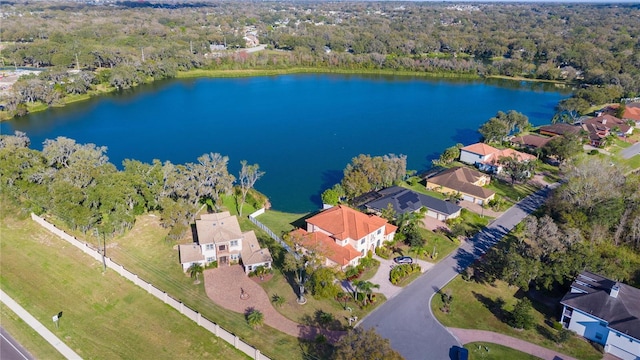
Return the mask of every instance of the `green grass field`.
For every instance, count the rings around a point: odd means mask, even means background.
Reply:
[[[5,292],[20,304],[82,357],[88,359],[156,359],[160,358],[183,359],[204,358],[215,359],[226,358],[231,359],[246,358],[243,354],[135,285],[110,270],[103,274],[101,264],[26,218],[16,219],[15,215],[7,215],[13,210],[3,207],[0,229],[2,234],[1,250],[2,268],[0,284]],[[42,358],[56,358],[46,346],[37,345],[34,352],[43,354]],[[56,330],[51,317],[61,311],[63,315]],[[11,316],[3,310],[3,325],[5,315],[12,324]],[[29,347],[31,339],[24,343]]]
[[[541,358],[507,347],[497,344],[482,342],[472,342],[463,346],[469,350],[469,360],[479,360],[483,359],[490,360],[510,360],[514,359],[523,360],[537,360]]]
[[[599,359],[603,356],[580,337],[575,336],[561,347],[557,345],[553,339],[556,331],[548,324],[555,321],[554,312],[543,305],[534,302],[534,309],[532,313],[535,319],[535,324],[531,330],[516,330],[506,323],[507,311],[511,311],[520,295],[519,288],[510,286],[504,282],[498,281],[493,284],[480,284],[473,281],[469,282],[464,281],[461,277],[457,277],[445,287],[442,291],[450,291],[453,297],[450,313],[446,314],[439,310],[443,304],[440,296],[434,296],[431,303],[433,314],[444,326],[471,329],[478,329],[492,331],[515,337],[574,357],[583,360],[594,360]],[[498,298],[504,299],[503,311],[497,308]]]

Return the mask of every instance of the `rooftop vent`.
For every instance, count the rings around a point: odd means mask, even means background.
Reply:
[[[616,283],[617,284],[613,285],[610,291],[610,296],[613,298],[617,298],[619,293],[619,285]]]

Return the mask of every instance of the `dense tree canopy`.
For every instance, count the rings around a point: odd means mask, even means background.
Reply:
[[[42,152],[29,149],[30,142],[24,133],[18,132],[14,135],[0,135],[0,159],[4,165],[0,168],[0,180],[2,192],[18,200],[29,210],[39,213],[46,212],[59,218],[71,228],[84,232],[97,231],[109,236],[121,234],[133,226],[136,215],[149,211],[160,211],[162,225],[170,229],[169,237],[173,239],[181,237],[193,221],[201,203],[209,200],[213,206],[218,206],[222,195],[230,192],[234,178],[227,170],[228,158],[217,153],[205,154],[197,158],[198,162],[176,165],[155,160],[150,165],[134,160],[124,160],[122,172],[107,160],[106,147],[100,147],[93,144],[78,144],[72,139],[62,137],[44,142]]]
[[[50,70],[37,77],[25,77],[15,84],[13,91],[4,101],[12,114],[25,113],[20,104],[38,102],[49,105],[60,104],[66,94],[81,94],[97,89],[98,84],[122,90],[150,80],[174,77],[178,72],[196,68],[225,69],[315,67],[365,71],[383,69],[474,76],[504,75],[592,84],[579,90],[576,99],[563,102],[563,108],[583,112],[592,104],[640,94],[640,29],[635,22],[640,11],[634,4],[488,4],[460,5],[444,3],[407,3],[401,5],[382,2],[337,2],[273,3],[269,2],[227,3],[166,4],[162,6],[144,6],[131,2],[103,5],[12,2],[0,4],[4,15],[0,35],[3,41],[2,61],[7,65],[40,67]],[[243,36],[255,34],[260,42],[277,51],[263,51],[250,54],[239,50],[246,46]],[[212,52],[210,45],[225,45],[229,50]]]

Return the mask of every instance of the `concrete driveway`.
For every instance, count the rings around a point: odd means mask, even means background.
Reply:
[[[623,159],[628,159],[636,155],[640,154],[640,142],[638,142],[631,146],[622,150],[620,153],[621,157],[625,158]]]
[[[375,290],[375,292],[382,293],[388,299],[390,299],[397,295],[404,287],[399,287],[392,284],[389,279],[389,275],[391,270],[395,264],[392,259],[386,260],[374,255],[373,257],[381,263],[376,273],[369,281],[380,286],[380,288]],[[421,266],[421,272],[423,273],[432,268],[435,264],[422,260],[413,259]],[[345,280],[341,284],[344,291],[353,293],[355,289],[351,283]]]

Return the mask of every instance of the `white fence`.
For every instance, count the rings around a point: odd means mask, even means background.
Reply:
[[[261,354],[259,350],[246,343],[233,334],[225,330],[215,323],[205,318],[201,314],[185,305],[164,292],[143,280],[106,256],[105,259],[106,266],[115,271],[122,276],[131,281],[152,295],[166,303],[216,336],[223,339],[250,357],[257,360],[271,360],[266,356]],[[45,228],[59,237],[75,246],[98,261],[102,262],[102,255],[90,245],[80,241],[74,237],[67,234],[42,218],[32,213],[31,215],[32,219]]]
[[[265,225],[258,221],[255,217],[264,213],[266,208],[262,208],[248,216],[250,221],[267,233],[271,238],[277,241],[280,245],[284,247],[287,252],[292,252],[291,248],[277,235]]]

